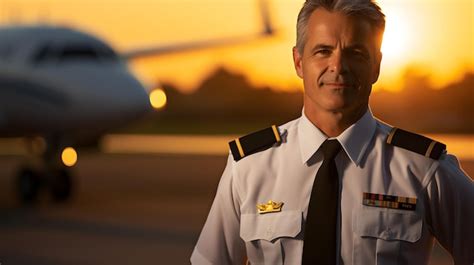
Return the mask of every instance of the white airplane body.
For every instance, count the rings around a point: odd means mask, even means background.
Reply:
[[[133,75],[119,56],[108,46],[96,38],[68,28],[45,26],[36,26],[32,27],[16,27],[0,29],[0,136],[67,135],[68,144],[76,144],[77,140],[84,140],[84,134],[97,137],[106,130],[131,121],[151,109],[146,89]]]

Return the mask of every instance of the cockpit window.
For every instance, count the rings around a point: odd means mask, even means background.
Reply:
[[[94,47],[82,45],[68,45],[64,47],[63,47],[59,54],[59,59],[62,61],[79,59],[82,60],[96,60],[100,57],[97,51]]]
[[[75,60],[88,61],[109,61],[117,59],[117,57],[113,50],[105,46],[96,46],[84,44],[68,44],[63,46],[59,46],[46,45],[40,48],[33,58],[33,61],[37,63],[47,61],[66,62]]]

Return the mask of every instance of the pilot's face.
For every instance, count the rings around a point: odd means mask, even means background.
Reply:
[[[305,49],[301,55],[295,47],[293,50],[294,64],[299,77],[303,79],[305,94],[305,108],[310,108],[317,111],[357,111],[367,107],[372,84],[376,82],[379,74],[381,54],[377,48],[375,35],[369,23],[357,17],[349,16],[336,12],[330,12],[322,8],[318,8],[311,15],[307,25]]]

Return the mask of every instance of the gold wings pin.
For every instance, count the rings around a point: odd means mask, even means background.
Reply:
[[[271,200],[270,200],[265,204],[257,204],[256,206],[259,214],[262,214],[274,212],[280,212],[284,203],[282,202],[275,202]]]

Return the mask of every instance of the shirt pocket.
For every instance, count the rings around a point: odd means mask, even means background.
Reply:
[[[392,265],[397,264],[402,254],[400,249],[403,244],[412,244],[416,242],[421,238],[422,232],[422,218],[417,212],[370,207],[362,207],[360,211],[356,214],[356,218],[353,229],[355,233],[354,252],[354,264],[377,264]]]
[[[281,238],[294,238],[301,232],[302,224],[302,211],[284,211],[284,212],[261,214],[241,214],[240,232],[240,236],[245,242],[248,258],[251,265],[262,264],[283,264],[284,256],[283,247],[281,243]]]

